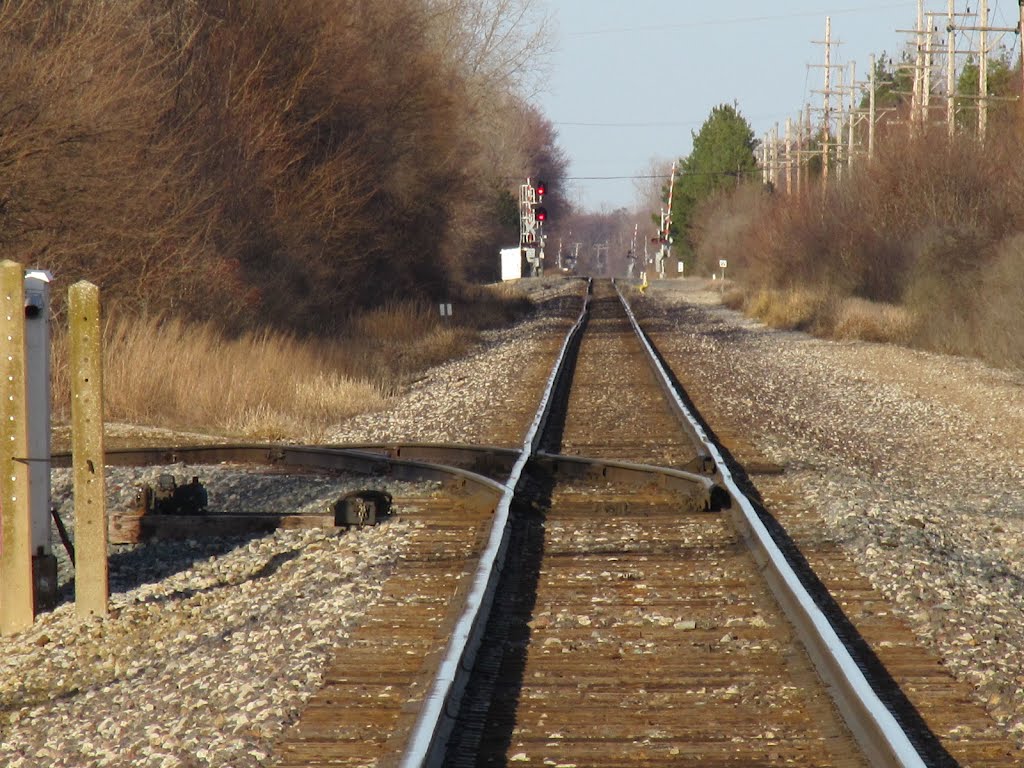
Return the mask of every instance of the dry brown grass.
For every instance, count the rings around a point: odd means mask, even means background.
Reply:
[[[380,407],[386,400],[377,383],[348,374],[343,365],[343,352],[282,334],[247,334],[230,339],[209,324],[194,325],[153,317],[140,320],[112,320],[106,324],[104,336],[104,367],[105,413],[107,420],[194,430],[248,438],[271,439],[305,436],[316,439],[326,427],[356,413]],[[54,398],[56,419],[66,418],[69,396],[64,334],[54,336]]]
[[[378,409],[425,369],[463,354],[477,340],[477,329],[503,318],[520,317],[529,305],[513,288],[479,288],[464,304],[454,303],[462,318],[442,319],[436,306],[414,301],[396,303],[347,319],[348,334],[328,340],[300,338],[292,334],[269,331],[229,336],[211,323],[186,323],[179,319],[151,316],[139,319],[114,315],[104,325],[105,404],[107,420],[256,439],[320,439],[331,426],[354,414]],[[54,330],[54,412],[56,421],[67,420],[70,392],[65,335],[58,324]]]
[[[772,327],[790,330],[820,331],[823,325],[831,321],[834,298],[828,292],[811,288],[791,288],[782,290],[762,289],[751,295],[745,307],[745,311]]]
[[[746,304],[748,295],[748,291],[742,286],[733,285],[725,291],[722,297],[722,304],[730,309],[741,310]]]
[[[833,337],[841,339],[852,339],[875,342],[902,344],[907,344],[912,340],[915,329],[914,315],[904,307],[888,303],[874,302],[849,296],[838,303],[834,320]]]

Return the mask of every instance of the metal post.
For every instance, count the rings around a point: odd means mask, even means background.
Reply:
[[[25,330],[24,271],[21,265],[4,259],[0,264],[0,633],[7,635],[29,628],[34,620],[32,570],[32,530],[29,512],[28,429],[27,383],[25,373]]]
[[[49,287],[52,277],[48,271],[30,269],[25,276],[25,318],[27,399],[28,417],[29,498],[32,535],[33,575],[36,611],[55,604],[57,588],[57,565],[51,549],[50,522],[51,489],[50,484],[50,456],[51,420],[50,407],[51,387],[49,309]]]
[[[69,292],[70,356],[72,383],[72,439],[75,510],[76,576],[76,612],[80,618],[107,614],[109,592],[107,550],[107,525],[105,503],[105,474],[103,428],[102,346],[100,332],[99,288],[83,281],[72,286]]]

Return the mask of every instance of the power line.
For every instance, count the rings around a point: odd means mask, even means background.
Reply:
[[[879,5],[854,7],[832,10],[820,10],[782,14],[744,17],[688,22],[673,24],[649,25],[633,27],[610,28],[595,30],[572,32],[566,36],[576,37],[644,32],[654,32],[745,23],[759,23],[808,17],[819,18],[823,12],[832,15],[841,15],[892,9],[915,5],[913,2],[904,1]]]
[[[552,124],[557,126],[586,127],[638,128],[671,127],[683,127],[700,125],[703,121],[648,122],[639,123],[605,122],[588,122],[566,121],[557,121]]]
[[[601,122],[579,121],[552,121],[554,126],[578,127],[636,128],[686,127],[693,127],[703,125],[707,119],[702,120],[682,121],[626,122]],[[785,116],[780,114],[745,117],[748,121],[770,120]]]
[[[647,179],[669,179],[671,174],[645,174],[598,176],[573,176],[563,177],[564,181],[622,180]],[[752,175],[761,173],[761,169],[746,169],[748,170],[725,171],[682,171],[681,176],[720,176],[735,177],[741,175]]]

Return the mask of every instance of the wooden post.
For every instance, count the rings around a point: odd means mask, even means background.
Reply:
[[[28,421],[25,351],[24,268],[13,261],[3,260],[0,264],[0,523],[0,634],[9,635],[29,628],[34,619],[30,508],[29,503],[28,434]]]
[[[831,23],[830,16],[826,16],[824,77],[823,100],[822,160],[822,181],[827,185],[829,174],[829,153],[831,113],[830,104],[831,82]]]
[[[955,99],[956,93],[955,70],[955,58],[956,54],[955,45],[955,0],[948,0],[947,47],[947,59],[946,82],[947,97],[946,102],[948,137],[953,140],[955,133]]]
[[[792,132],[792,119],[787,116],[785,126],[785,163],[786,185],[786,192],[787,196],[793,195],[793,155]]]
[[[927,14],[927,28],[925,38],[925,52],[922,91],[922,125],[926,126],[930,124],[931,116],[930,99],[932,87],[932,77],[934,34],[934,18],[932,14]]]
[[[988,43],[987,39],[988,25],[988,5],[987,0],[980,0],[979,11],[980,20],[979,29],[979,78],[978,93],[979,97],[978,128],[978,136],[980,141],[985,142],[987,127],[987,103],[988,95],[987,91],[988,77]]]
[[[876,58],[873,53],[870,58],[870,77],[868,139],[868,153],[869,163],[874,157],[875,132],[876,116]]]
[[[778,127],[777,121],[771,130],[770,171],[771,181],[773,188],[777,189],[780,185],[779,177],[780,173]]]
[[[854,153],[855,129],[855,114],[857,113],[856,100],[856,64],[853,60],[848,63],[850,75],[850,89],[848,135],[847,166],[852,168]]]
[[[103,429],[102,349],[100,326],[99,290],[95,285],[82,281],[72,286],[69,291],[70,353],[72,387],[72,440],[75,513],[76,577],[76,612],[80,618],[107,615],[109,594]]]
[[[1018,34],[1023,41],[1024,39],[1024,0],[1019,0]],[[1021,44],[1021,61],[1022,83],[1022,91],[1021,98],[1024,102],[1024,43]]]
[[[916,53],[911,111],[911,127],[916,127],[919,123],[923,123],[923,97],[924,51],[924,0],[917,0],[917,16],[915,40]]]
[[[769,153],[769,134],[765,133],[761,148],[762,182],[765,187],[769,184],[770,180]]]

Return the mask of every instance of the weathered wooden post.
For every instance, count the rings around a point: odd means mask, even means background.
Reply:
[[[3,260],[0,264],[0,634],[11,634],[30,627],[34,618],[32,568],[32,535],[29,511],[29,492],[27,402],[27,390],[25,374],[25,341],[24,268],[13,261]]]
[[[76,613],[82,618],[107,615],[109,596],[103,429],[102,344],[100,325],[99,288],[82,280],[69,289],[70,357],[72,389],[72,436],[76,566]]]

